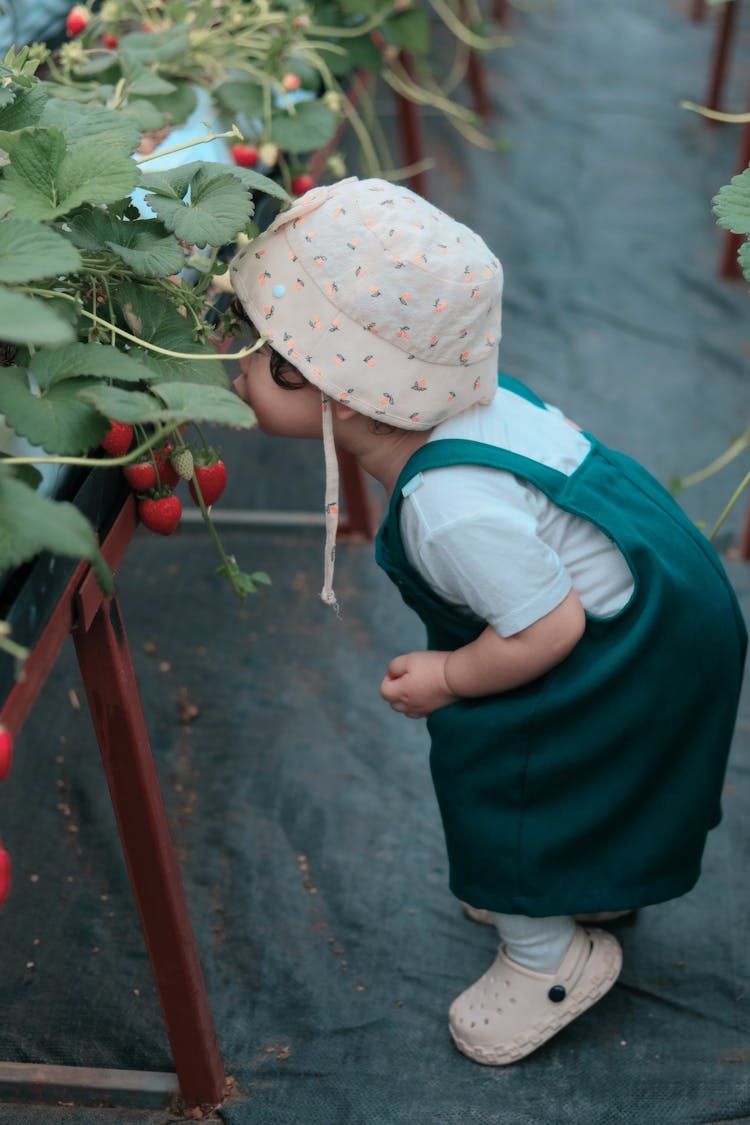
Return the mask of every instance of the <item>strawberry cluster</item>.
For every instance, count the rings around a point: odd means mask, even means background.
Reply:
[[[137,495],[139,517],[144,526],[160,535],[170,535],[175,531],[182,517],[182,504],[175,491],[181,480],[187,480],[192,500],[200,507],[208,508],[219,499],[225,489],[228,477],[225,464],[211,447],[206,445],[196,452],[183,443],[181,432],[176,432],[173,440],[149,451],[149,457],[124,466],[123,472],[129,485]],[[134,431],[130,425],[113,421],[100,446],[112,457],[124,457],[132,446]]]

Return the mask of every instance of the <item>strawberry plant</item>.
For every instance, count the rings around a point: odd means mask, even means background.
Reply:
[[[281,186],[250,169],[196,160],[169,171],[148,172],[148,157],[134,157],[142,135],[132,117],[105,106],[68,97],[56,82],[35,76],[47,50],[40,45],[10,51],[0,65],[0,409],[7,426],[40,450],[37,456],[4,456],[0,462],[0,571],[13,570],[43,550],[90,559],[105,590],[112,582],[92,528],[77,508],[40,494],[34,464],[134,467],[147,460],[156,468],[156,490],[169,485],[171,447],[183,443],[179,428],[192,420],[249,429],[255,422],[251,410],[232,393],[215,344],[226,334],[239,334],[232,313],[216,314],[209,294],[213,277],[226,271],[217,251],[251,227],[255,193],[262,192],[283,204],[289,199]],[[267,577],[244,574],[211,528],[224,575],[241,598]],[[202,268],[192,284],[178,278],[198,247]],[[142,189],[152,212],[146,218],[132,205],[131,192]],[[21,656],[2,627],[0,645],[15,657]]]

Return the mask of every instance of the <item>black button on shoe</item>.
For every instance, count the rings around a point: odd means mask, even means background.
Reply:
[[[549,999],[554,1003],[558,1003],[565,999],[566,995],[566,990],[564,986],[558,984],[551,987],[548,992]]]

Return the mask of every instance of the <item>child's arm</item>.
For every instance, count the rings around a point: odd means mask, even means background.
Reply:
[[[396,657],[390,663],[381,686],[381,694],[393,709],[411,718],[425,717],[441,707],[463,698],[481,697],[513,689],[537,678],[567,657],[583,634],[585,627],[585,613],[577,594],[572,589],[564,600],[552,611],[525,629],[509,637],[502,637],[489,625],[476,640],[452,652],[431,651],[413,652]]]

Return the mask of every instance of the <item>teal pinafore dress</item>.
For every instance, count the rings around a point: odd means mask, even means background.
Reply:
[[[628,604],[612,618],[588,617],[583,637],[566,660],[530,684],[494,696],[463,700],[434,712],[427,721],[431,740],[430,765],[447,843],[451,890],[462,900],[494,911],[540,916],[632,908],[670,899],[688,891],[698,878],[707,832],[720,821],[720,797],[739,696],[747,635],[736,598],[715,551],[651,474],[626,455],[606,449],[587,433],[592,449],[571,476],[504,449],[463,439],[433,440],[420,448],[403,469],[377,540],[377,559],[427,626],[428,649],[450,650],[471,642],[485,628],[440,599],[408,564],[398,528],[403,489],[416,474],[441,466],[473,463],[511,473],[537,487],[559,507],[593,522],[618,545],[630,567],[636,587]],[[500,384],[544,408],[543,402],[515,380],[500,376]],[[502,568],[502,542],[498,543],[497,566]]]

